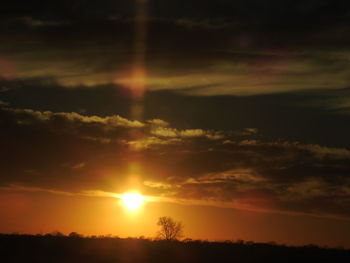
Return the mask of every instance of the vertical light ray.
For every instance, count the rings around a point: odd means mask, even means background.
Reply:
[[[132,58],[132,65],[130,75],[130,80],[127,86],[130,90],[131,96],[130,115],[133,120],[143,120],[144,110],[144,96],[146,88],[146,56],[148,25],[148,0],[135,0],[135,11],[134,38]],[[141,185],[139,179],[140,165],[138,161],[138,157],[134,156],[129,162],[129,178],[132,183],[129,187],[131,188],[140,190]],[[143,136],[140,131],[135,131],[129,136],[136,137]]]
[[[148,19],[148,0],[136,0],[135,28],[133,51],[132,71],[131,74],[130,88],[132,93],[133,101],[131,108],[131,115],[133,119],[137,119],[141,120],[143,116],[143,97],[145,92],[146,86],[146,46],[148,27],[147,23]]]

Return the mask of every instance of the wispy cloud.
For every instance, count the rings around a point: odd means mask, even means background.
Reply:
[[[155,201],[187,202],[191,204],[199,204],[284,213],[309,214],[320,216],[348,217],[349,191],[345,186],[349,185],[350,153],[348,149],[281,140],[277,141],[268,141],[255,138],[257,129],[247,129],[237,132],[210,131],[202,129],[179,129],[172,127],[170,123],[160,119],[142,122],[130,120],[119,116],[91,116],[75,113],[27,110],[10,108],[6,105],[1,111],[2,148],[5,154],[1,160],[0,183],[3,187],[10,185],[12,190],[35,191],[42,191],[55,194],[112,197],[118,198],[120,193],[113,193],[111,189],[122,189],[129,175],[132,164],[137,161],[137,173],[140,177],[140,186],[145,194]],[[96,189],[89,192],[85,189]]]

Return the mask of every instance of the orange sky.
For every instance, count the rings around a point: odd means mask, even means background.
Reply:
[[[183,222],[185,226],[185,237],[196,239],[223,240],[233,240],[242,239],[247,241],[252,240],[259,242],[266,242],[273,241],[286,244],[301,245],[313,243],[320,245],[338,246],[343,245],[350,247],[348,239],[350,232],[347,221],[327,219],[308,216],[296,216],[262,213],[233,209],[154,202],[145,203],[140,210],[131,212],[121,205],[117,199],[112,198],[65,196],[46,193],[30,192],[18,192],[0,191],[0,232],[5,233],[15,232],[36,234],[58,231],[68,234],[74,231],[86,235],[94,235],[109,234],[124,237],[155,237],[157,230],[156,222],[159,217],[166,215]]]
[[[179,0],[156,1],[140,0],[133,1],[93,0],[72,4],[57,0],[18,7],[15,0],[8,2],[0,12],[6,15],[0,22],[0,233],[46,233],[57,231],[67,234],[74,231],[86,235],[112,234],[122,237],[156,237],[158,217],[169,216],[184,223],[186,238],[216,240],[248,240],[302,245],[309,244],[350,247],[350,110],[350,91],[349,86],[350,58],[349,39],[338,32],[346,32],[350,27],[347,9],[330,1],[313,1],[309,6],[291,0],[287,9],[282,0],[267,4],[263,1],[206,1],[202,7],[197,0],[185,0],[186,5],[180,4]],[[123,193],[133,189],[151,197],[139,211],[131,212],[120,205],[118,198]],[[327,17],[326,21],[319,21],[320,17]]]

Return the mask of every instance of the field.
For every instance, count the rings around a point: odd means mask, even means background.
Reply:
[[[321,248],[312,245],[300,247],[291,247],[273,244],[246,242],[218,242],[196,241],[191,240],[183,241],[169,241],[126,238],[126,239],[106,237],[90,237],[88,238],[76,236],[70,237],[66,236],[40,235],[35,236],[27,235],[1,235],[0,240],[1,262],[63,262],[67,263],[72,262],[80,262],[84,263],[101,262],[105,263],[110,262],[158,263],[181,262],[237,262],[241,263],[264,262],[350,262],[350,251],[345,249]]]

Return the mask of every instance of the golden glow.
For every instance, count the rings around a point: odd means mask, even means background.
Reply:
[[[126,193],[121,196],[121,198],[122,202],[125,207],[130,210],[134,211],[140,209],[145,200],[145,199],[141,194],[137,193]]]

